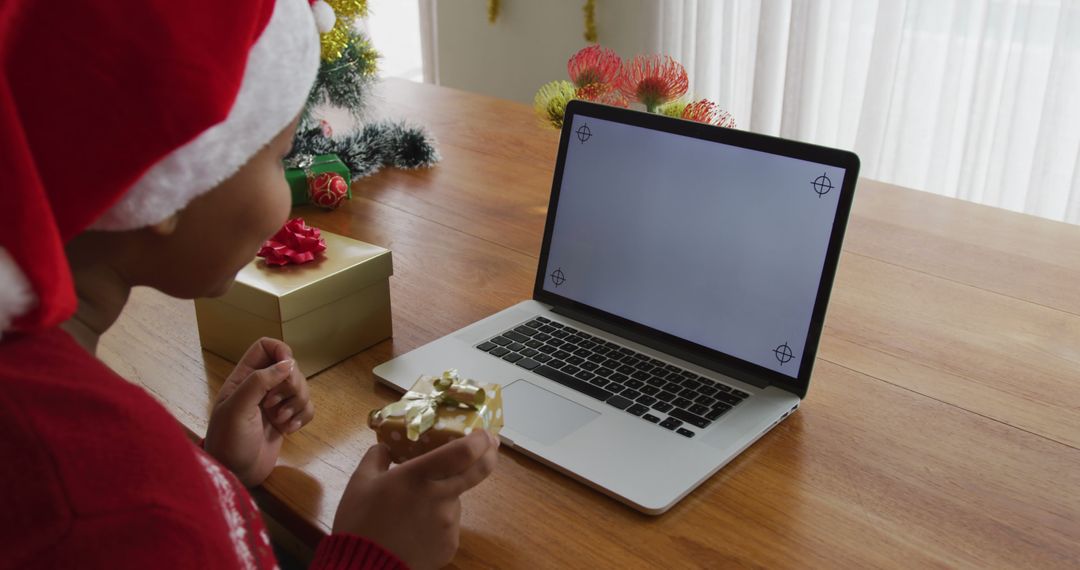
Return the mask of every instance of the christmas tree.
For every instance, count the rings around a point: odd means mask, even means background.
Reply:
[[[414,168],[430,166],[440,158],[429,136],[423,128],[411,126],[402,121],[383,121],[362,123],[371,90],[377,80],[377,61],[379,56],[366,36],[354,28],[356,18],[366,16],[367,0],[319,0],[313,6],[321,42],[321,65],[302,116],[287,163],[305,155],[336,154],[350,170],[353,180],[370,175],[387,165],[399,168]],[[346,109],[363,126],[336,137],[326,124],[313,116],[313,109],[327,106]]]

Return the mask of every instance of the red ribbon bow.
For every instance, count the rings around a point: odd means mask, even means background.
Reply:
[[[325,241],[321,238],[319,229],[307,226],[302,218],[295,218],[286,222],[285,226],[267,241],[256,256],[264,258],[268,265],[280,266],[288,264],[300,264],[309,262],[326,249]]]

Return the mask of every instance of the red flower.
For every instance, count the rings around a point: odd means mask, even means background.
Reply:
[[[698,122],[729,128],[735,128],[735,122],[731,114],[725,111],[721,110],[717,104],[705,99],[690,103],[686,106],[682,114],[682,118]]]
[[[622,65],[621,60],[614,50],[596,45],[591,45],[575,53],[568,61],[567,68],[569,76],[575,87],[580,88],[596,83],[607,84],[615,82],[619,77]]]
[[[670,56],[652,55],[639,55],[625,65],[619,83],[619,88],[627,98],[643,103],[649,112],[655,112],[657,106],[681,97],[688,91],[688,77],[684,67]]]
[[[263,245],[256,256],[265,258],[266,264],[280,266],[291,263],[300,264],[312,261],[320,253],[326,249],[325,241],[320,237],[320,231],[316,228],[307,226],[301,218],[295,218],[288,221],[284,227],[280,230]]]
[[[580,99],[597,103],[620,107],[628,107],[629,103],[613,85],[601,83],[592,83],[579,88],[576,91],[575,97]]]

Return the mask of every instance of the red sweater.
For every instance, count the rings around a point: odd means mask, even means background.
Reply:
[[[6,337],[0,341],[0,567],[69,568],[221,568],[270,569],[276,566],[269,540],[255,504],[238,480],[205,452],[192,445],[171,415],[142,389],[122,379],[89,354],[58,328],[39,334]],[[331,535],[319,545],[312,568],[395,568],[403,566],[393,555],[359,536]]]

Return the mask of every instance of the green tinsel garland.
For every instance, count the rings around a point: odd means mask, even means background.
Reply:
[[[440,159],[429,135],[421,128],[407,126],[402,122],[379,122],[365,125],[360,129],[340,137],[326,137],[311,112],[318,106],[329,106],[347,109],[356,120],[362,120],[368,104],[369,95],[377,80],[376,71],[378,55],[366,37],[351,29],[346,45],[337,59],[323,62],[311,91],[293,142],[293,150],[288,158],[303,154],[337,154],[350,170],[354,180],[373,174],[384,166],[408,169],[431,166]]]
[[[441,158],[424,128],[409,126],[403,122],[382,121],[364,125],[361,129],[342,137],[326,137],[319,126],[308,125],[298,130],[293,145],[293,149],[286,160],[302,154],[315,155],[332,153],[338,155],[351,172],[353,180],[374,174],[384,166],[406,169],[412,169],[431,166]]]
[[[367,38],[353,30],[349,35],[349,41],[338,59],[322,63],[305,107],[305,115],[316,106],[326,104],[336,107],[348,109],[354,117],[361,118],[367,106],[367,96],[377,79],[376,72],[379,55],[373,48]]]

